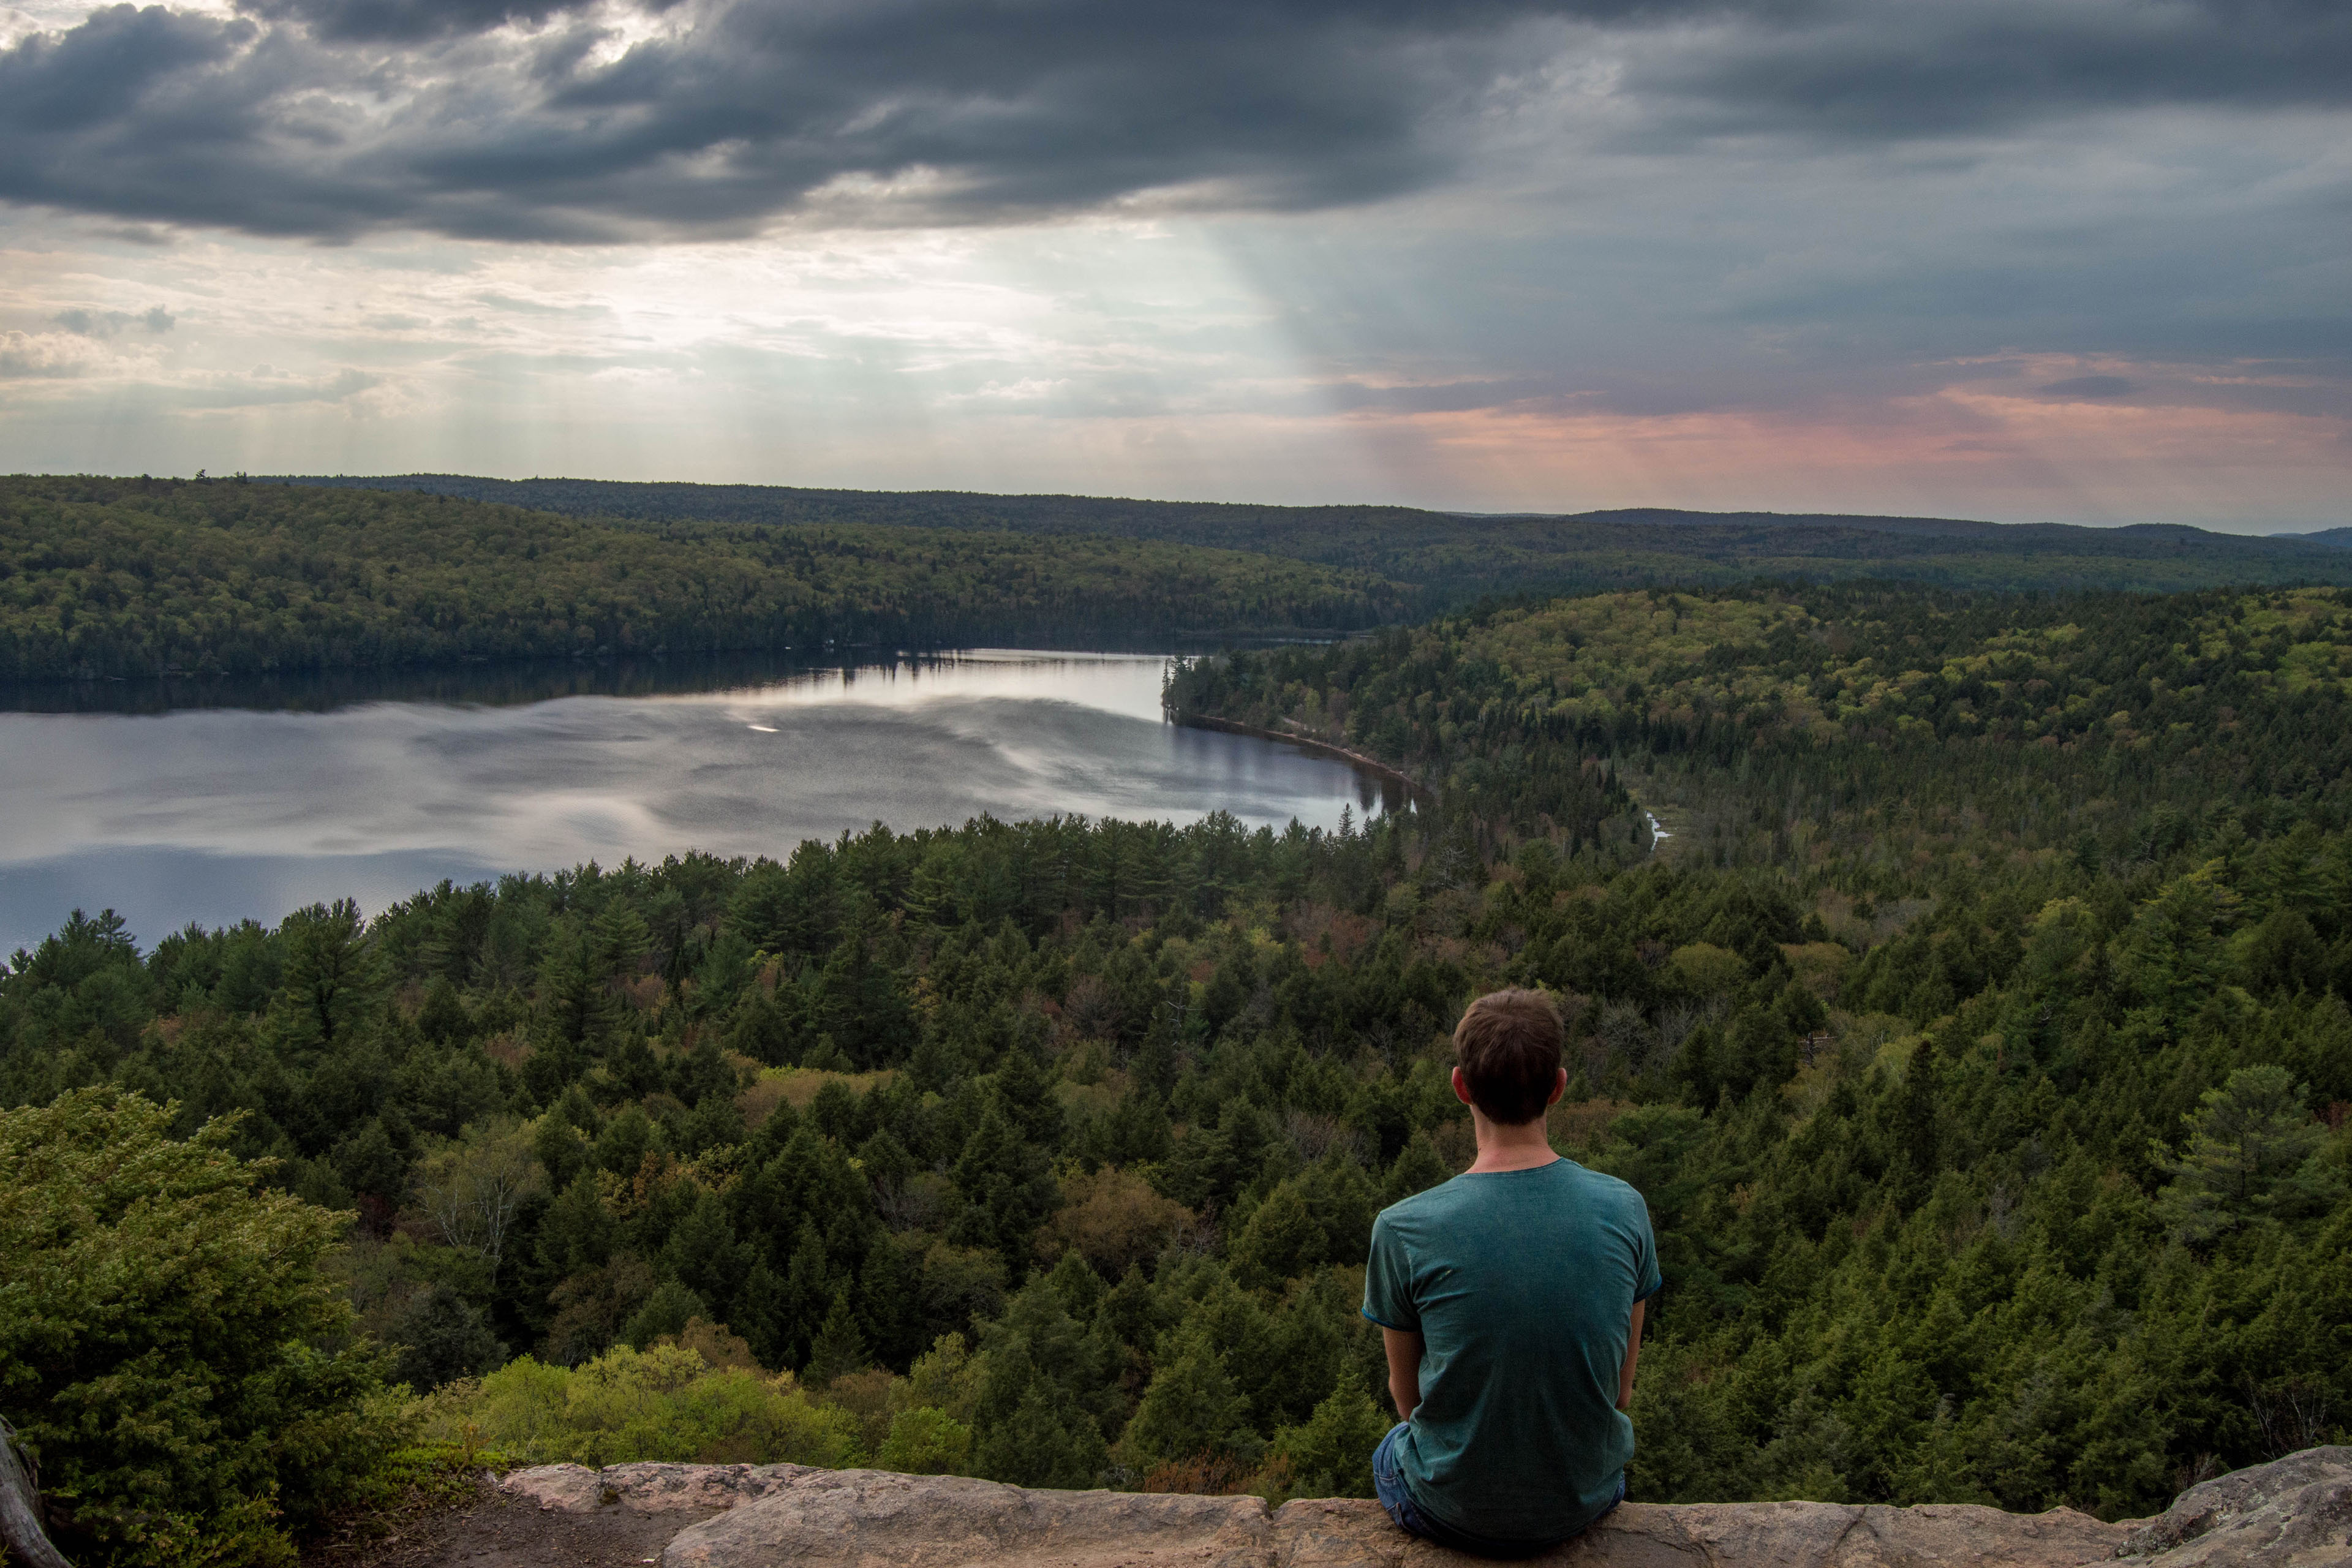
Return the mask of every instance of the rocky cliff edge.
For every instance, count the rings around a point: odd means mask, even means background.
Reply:
[[[515,1471],[500,1485],[546,1510],[591,1515],[612,1510],[676,1517],[680,1526],[660,1558],[661,1568],[1452,1568],[1475,1561],[1404,1537],[1370,1500],[1297,1500],[1270,1511],[1259,1499],[1035,1490],[965,1479],[797,1467],[633,1464],[595,1470],[568,1464]],[[2314,1568],[2352,1565],[2352,1447],[2326,1447],[2233,1473],[2193,1487],[2157,1519],[2110,1524],[2065,1508],[2030,1517],[1972,1505],[1863,1506],[1802,1502],[1622,1506],[1582,1537],[1532,1562],[1580,1568],[2076,1568],[2121,1559],[2125,1568]]]

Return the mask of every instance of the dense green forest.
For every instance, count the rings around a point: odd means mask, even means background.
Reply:
[[[677,657],[885,643],[929,645],[1346,631],[1391,624],[1484,595],[1685,584],[1903,579],[1962,588],[2178,590],[2226,583],[2352,582],[2352,552],[2315,542],[2239,538],[2181,529],[2016,528],[1937,520],[1622,512],[1567,518],[1463,517],[1397,508],[1274,508],[1086,500],[446,479],[305,483],[20,476],[0,479],[0,680],[126,678],[175,671],[269,676],[485,659]]]
[[[584,520],[432,495],[219,481],[17,477],[0,480],[0,679],[150,676],[170,669],[248,673],[490,658],[688,654],[878,642],[937,645],[1001,640],[1358,627],[1397,618],[1413,596],[1395,584],[1299,562],[1175,544],[838,524],[757,526]]]
[[[1003,496],[958,492],[889,492],[544,479],[509,481],[444,474],[304,479],[296,483],[433,492],[584,516],[759,524],[864,524],[1150,540],[1285,556],[1416,585],[1442,608],[1497,593],[1574,594],[1652,584],[1731,585],[1761,576],[1813,582],[1885,577],[1961,588],[2177,591],[2225,584],[2352,583],[2352,562],[2329,536],[2259,538],[2158,525],[2106,529],[2050,524],[2007,526],[1962,520],[1627,509],[1561,516],[1454,514],[1395,506],[1283,507],[1061,496]]]
[[[1432,805],[1333,832],[1058,820],[848,837],[743,863],[698,857],[428,890],[370,921],[344,905],[136,948],[110,917],[76,918],[0,978],[0,1104],[68,1121],[131,1089],[291,1195],[356,1217],[332,1268],[356,1315],[300,1363],[319,1384],[379,1343],[381,1376],[429,1391],[413,1417],[539,1454],[860,1460],[1050,1485],[1363,1493],[1384,1406],[1378,1337],[1356,1312],[1371,1215],[1468,1162],[1445,1033],[1469,997],[1506,982],[1550,987],[1570,1025],[1572,1086],[1550,1123],[1562,1152],[1634,1183],[1651,1205],[1665,1270],[1636,1390],[1635,1499],[1941,1500],[2139,1516],[2216,1471],[2342,1436],[2352,1414],[2352,607],[2338,592],[2020,598],[1834,588],[1620,595],[1503,608],[1360,642],[1201,660],[1171,686],[1180,711],[1312,732],[1386,759],[1435,786]],[[60,1479],[131,1474],[124,1439],[76,1423],[102,1362],[37,1340],[0,1344],[0,1407]],[[686,1388],[666,1426],[598,1412]],[[1641,810],[1658,799],[1679,836],[1653,845]],[[129,1554],[93,1509],[79,1539]]]

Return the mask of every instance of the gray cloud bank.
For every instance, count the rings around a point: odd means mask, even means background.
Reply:
[[[2269,111],[2352,103],[2352,8],[2336,0],[1369,0],[1357,4],[1014,0],[246,0],[236,16],[119,5],[0,50],[0,199],[120,218],[331,238],[391,228],[503,240],[609,240],[740,233],[793,217],[833,223],[1009,222],[1139,203],[1199,210],[1297,211],[1360,204],[1445,182],[1502,126],[1560,144],[1656,152],[1753,138],[1864,146],[1979,135],[2105,110],[2173,105]]]
[[[52,318],[55,324],[78,336],[103,339],[113,337],[135,324],[154,334],[171,331],[176,323],[176,317],[159,305],[137,315],[119,310],[93,310],[76,307],[58,313]]]

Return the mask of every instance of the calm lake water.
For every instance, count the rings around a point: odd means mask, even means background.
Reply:
[[[0,954],[39,940],[75,909],[114,908],[145,944],[185,924],[276,920],[308,902],[352,895],[372,911],[436,882],[700,851],[783,858],[798,841],[886,823],[897,829],[1071,813],[1188,822],[1222,808],[1252,824],[1336,826],[1344,807],[1366,816],[1381,808],[1380,783],[1344,763],[1275,742],[1177,728],[1160,714],[1166,656],[979,650],[843,668],[429,675],[373,690],[365,680],[262,689],[134,684],[36,695],[0,713]]]

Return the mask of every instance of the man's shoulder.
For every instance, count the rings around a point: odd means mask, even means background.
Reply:
[[[1410,1229],[1433,1219],[1440,1219],[1458,1207],[1465,1185],[1458,1176],[1403,1198],[1379,1211],[1375,1217],[1375,1228],[1387,1230]]]
[[[1378,1222],[1391,1228],[1441,1223],[1487,1203],[1506,1207],[1526,1195],[1500,1177],[1458,1176],[1391,1204],[1379,1212]],[[1588,1168],[1564,1156],[1543,1166],[1507,1175],[1535,1177],[1553,1190],[1566,1189],[1579,1205],[1647,1222],[1647,1204],[1636,1188],[1618,1177]]]
[[[1636,1188],[1621,1178],[1589,1168],[1564,1157],[1556,1163],[1562,1171],[1563,1179],[1577,1186],[1581,1200],[1593,1204],[1621,1208],[1647,1218],[1646,1202]]]

